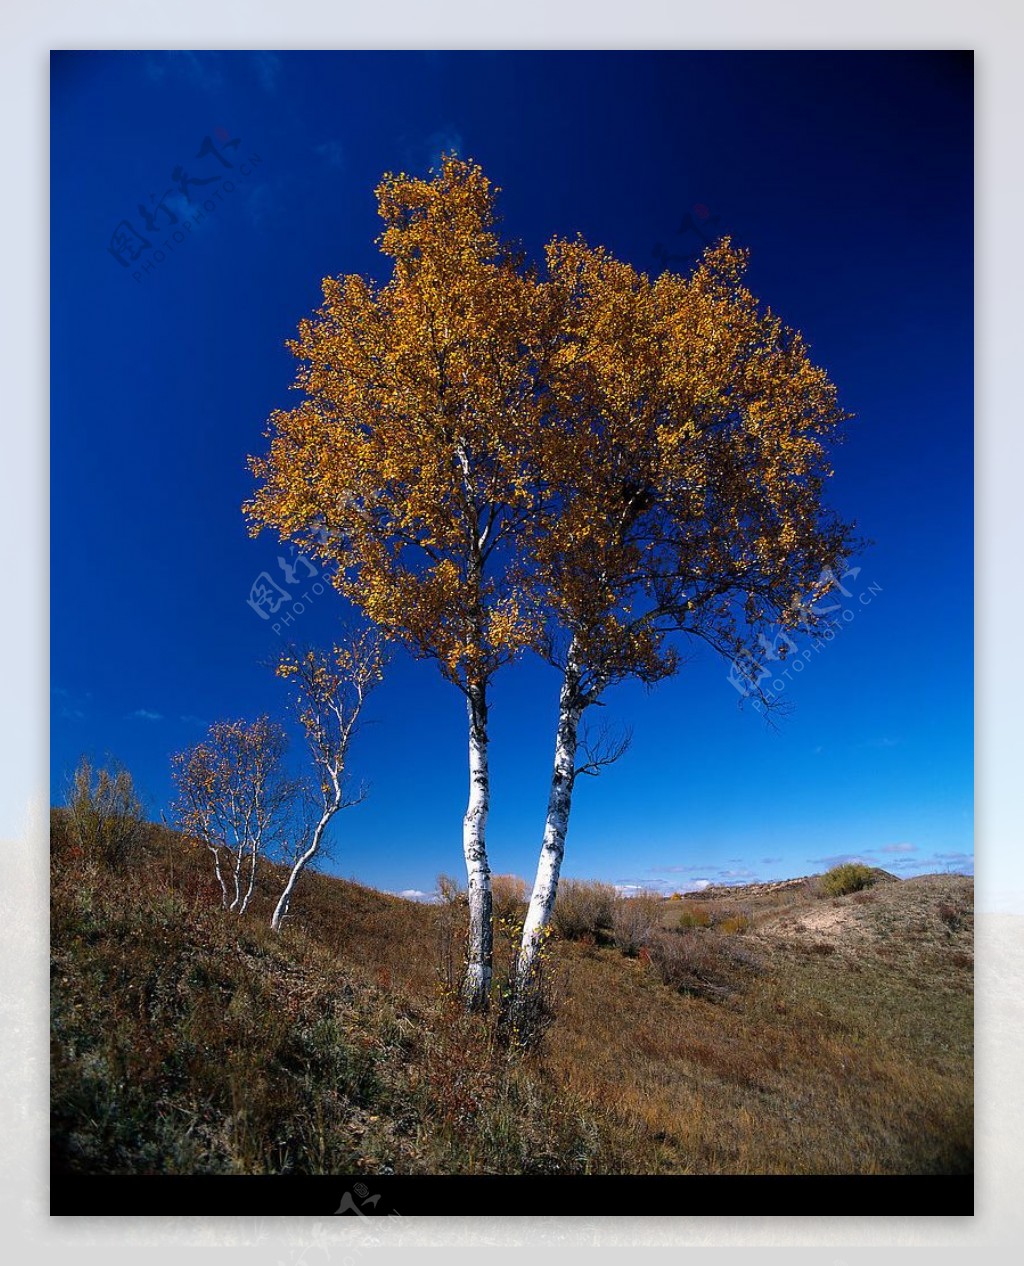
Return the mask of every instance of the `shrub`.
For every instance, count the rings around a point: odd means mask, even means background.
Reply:
[[[749,929],[750,924],[750,918],[742,912],[727,916],[717,925],[723,933],[730,934],[741,933]]]
[[[615,944],[625,955],[634,956],[651,941],[655,931],[659,927],[661,911],[661,899],[657,894],[644,892],[631,897],[618,899],[613,909],[612,936]]]
[[[437,975],[445,995],[455,995],[461,987],[465,968],[468,939],[468,906],[465,892],[457,879],[443,873],[438,875],[436,883],[438,900],[434,913],[437,959]]]
[[[493,911],[495,920],[505,920],[521,915],[528,899],[529,891],[526,880],[513,874],[499,874],[491,876],[492,900]]]
[[[711,925],[711,916],[708,910],[704,907],[689,903],[684,907],[679,916],[678,923],[678,928],[682,931],[700,927],[707,927]]]
[[[442,872],[436,878],[436,888],[439,900],[443,903],[450,904],[465,903],[465,891],[459,880]]]
[[[596,938],[600,933],[609,931],[612,927],[617,898],[616,889],[611,885],[599,882],[567,879],[560,882],[553,917],[553,927],[559,935],[568,940],[577,940],[588,936]]]
[[[964,911],[957,906],[948,902],[940,902],[938,906],[938,914],[940,919],[950,931],[958,931],[964,921]]]
[[[821,876],[821,888],[824,895],[834,897],[861,890],[876,882],[877,876],[872,868],[860,863],[845,863],[834,867]]]
[[[72,846],[79,848],[87,859],[114,869],[123,869],[134,859],[142,845],[144,821],[142,807],[129,772],[124,769],[102,769],[94,771],[89,761],[83,758],[74,773],[68,797],[68,834]]]
[[[689,932],[655,932],[646,947],[648,960],[653,970],[665,985],[686,994],[696,994],[712,1000],[722,1000],[737,990],[743,968],[758,968],[756,960],[705,929],[699,928]]]

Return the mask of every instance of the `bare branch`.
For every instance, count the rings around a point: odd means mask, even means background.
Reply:
[[[577,763],[573,775],[574,779],[580,775],[598,776],[602,769],[616,762],[624,755],[631,745],[633,735],[631,726],[616,733],[610,725],[604,723],[595,733],[585,724],[579,738],[578,749],[583,757],[582,763]]]

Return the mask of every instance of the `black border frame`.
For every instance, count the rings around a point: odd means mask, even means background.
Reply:
[[[974,1175],[666,1175],[438,1176],[112,1175],[52,1173],[50,1216],[171,1215],[351,1216],[368,1217],[499,1215],[635,1215],[698,1216],[714,1215],[893,1216],[974,1216]],[[357,1183],[369,1207],[360,1208],[352,1194]]]

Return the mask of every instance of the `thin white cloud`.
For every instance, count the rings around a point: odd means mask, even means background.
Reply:
[[[917,852],[918,850],[916,845],[911,843],[894,843],[883,846],[881,852],[891,854],[905,854]]]
[[[155,82],[160,82],[169,77],[177,77],[189,80],[204,90],[212,91],[223,87],[223,77],[220,67],[220,54],[216,52],[206,52],[200,53],[188,50],[154,52],[145,61],[146,74]]]
[[[963,872],[973,875],[974,871],[974,854],[970,852],[957,851],[953,852],[942,852],[934,854],[930,861],[934,862],[935,869],[944,871]]]
[[[910,857],[898,857],[891,860],[886,860],[884,868],[891,872],[906,873],[914,872],[919,873],[925,873],[935,868],[934,860]]]
[[[407,889],[398,891],[395,895],[407,900],[422,902],[433,902],[436,898],[436,894],[415,889]]]
[[[152,721],[159,721],[163,719],[163,715],[158,712],[143,708],[139,708],[130,714],[131,718]]]
[[[248,187],[243,203],[245,214],[254,228],[261,229],[276,208],[276,199],[266,180]]]
[[[426,146],[430,168],[436,169],[440,168],[442,157],[447,154],[461,155],[463,146],[463,139],[460,133],[452,127],[445,127],[434,132],[427,138]]]
[[[180,220],[188,220],[199,207],[200,203],[193,203],[179,190],[172,190],[163,197],[163,204]]]
[[[53,705],[55,709],[60,701],[59,715],[62,720],[77,720],[85,718],[85,713],[81,705],[82,699],[66,688],[54,685],[50,689],[54,700]]]
[[[681,883],[663,885],[663,891],[666,893],[681,892],[686,893],[700,891],[712,885],[714,881],[705,877],[688,879]]]
[[[329,168],[340,169],[345,166],[345,156],[342,144],[337,139],[331,139],[315,146],[314,151],[325,163]]]
[[[261,86],[270,94],[276,90],[281,68],[281,59],[277,54],[267,51],[259,51],[252,54],[252,60]]]
[[[846,863],[874,864],[870,861],[870,851],[858,853],[845,853],[808,859],[815,864],[823,864],[829,867]]]
[[[690,865],[676,865],[654,866],[647,868],[647,872],[653,874],[695,874],[717,868],[708,863]]]

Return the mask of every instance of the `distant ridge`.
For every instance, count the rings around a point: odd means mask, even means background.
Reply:
[[[712,885],[701,889],[682,893],[683,897],[688,900],[713,900],[725,897],[748,896],[754,897],[798,888],[806,885],[817,876],[810,875],[778,881],[730,885]],[[870,868],[878,881],[896,881],[899,877],[881,868]]]

